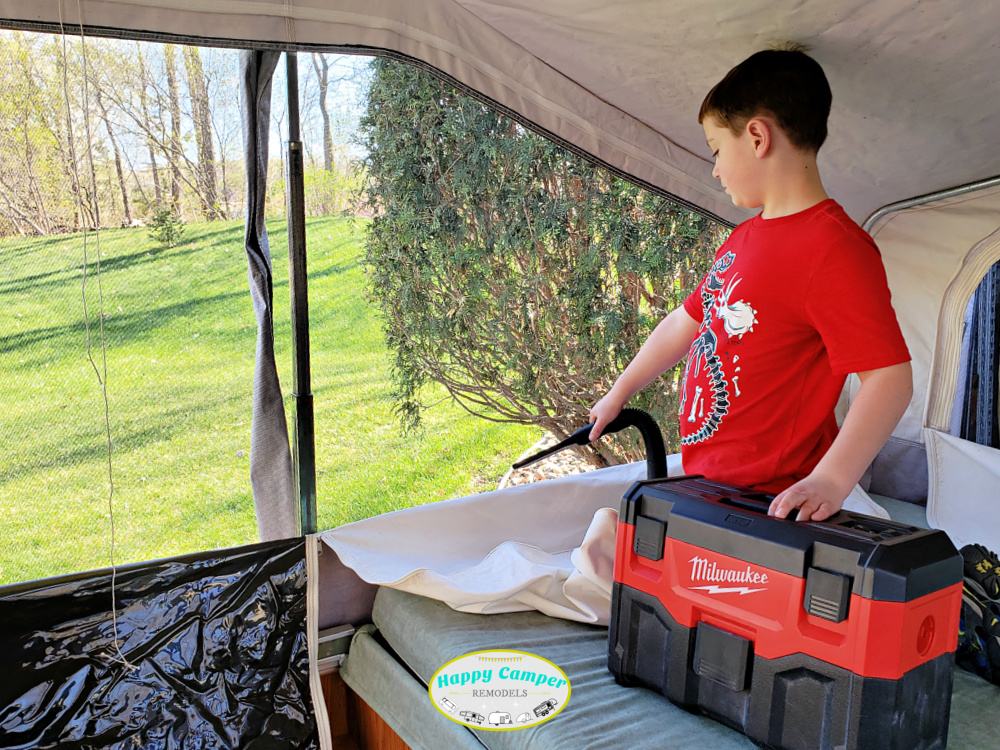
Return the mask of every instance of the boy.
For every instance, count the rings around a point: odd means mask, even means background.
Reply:
[[[817,153],[825,138],[832,93],[820,65],[799,49],[760,51],[731,70],[707,95],[698,116],[716,163],[713,172],[736,206],[763,207],[762,213],[739,225],[718,251],[710,272],[691,296],[661,322],[607,394],[591,409],[594,439],[632,396],[686,356],[680,415],[684,472],[777,493],[768,514],[783,518],[796,508],[798,520],[823,520],[838,511],[903,414],[912,396],[910,358],[892,308],[884,270],[875,243],[826,195],[817,168]],[[849,373],[857,373],[862,384],[838,433],[833,410]]]

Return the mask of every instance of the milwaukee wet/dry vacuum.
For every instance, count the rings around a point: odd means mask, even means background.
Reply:
[[[946,534],[844,511],[821,523],[768,517],[771,496],[694,477],[666,479],[662,437],[647,413],[628,409],[604,433],[638,425],[646,443],[649,480],[635,484],[622,499],[616,542],[608,667],[620,684],[655,689],[683,708],[700,712],[741,731],[758,744],[777,750],[930,750],[946,745],[962,590],[963,560]],[[570,445],[588,443],[589,426],[525,464]]]

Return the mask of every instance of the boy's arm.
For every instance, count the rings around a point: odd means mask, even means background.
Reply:
[[[799,508],[797,520],[824,520],[840,510],[844,501],[890,435],[909,404],[913,393],[911,364],[907,362],[883,368],[859,373],[861,386],[846,416],[840,432],[827,452],[810,474],[778,495],[769,507],[769,515],[785,518],[793,508]]]
[[[591,409],[590,418],[595,424],[590,434],[590,440],[597,439],[606,425],[620,413],[625,403],[636,393],[683,359],[687,354],[699,330],[700,322],[696,320],[681,306],[669,313],[657,326],[631,362],[618,378],[608,393]]]

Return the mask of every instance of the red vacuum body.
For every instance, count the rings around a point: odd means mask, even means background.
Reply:
[[[962,591],[962,559],[946,534],[844,511],[824,522],[801,522],[767,516],[771,496],[694,477],[638,482],[623,498],[617,535],[608,666],[620,683],[655,689],[686,709],[700,711],[743,732],[762,746],[784,750],[919,750],[945,747]]]

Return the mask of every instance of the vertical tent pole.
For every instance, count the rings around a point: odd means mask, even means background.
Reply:
[[[315,445],[313,399],[311,392],[304,194],[304,165],[302,145],[300,140],[297,56],[295,52],[286,52],[288,115],[287,169],[286,177],[288,241],[290,273],[290,301],[292,332],[292,377],[294,390],[292,397],[294,432],[292,445],[295,488],[299,503],[299,530],[301,534],[315,533],[317,528],[315,466]]]

